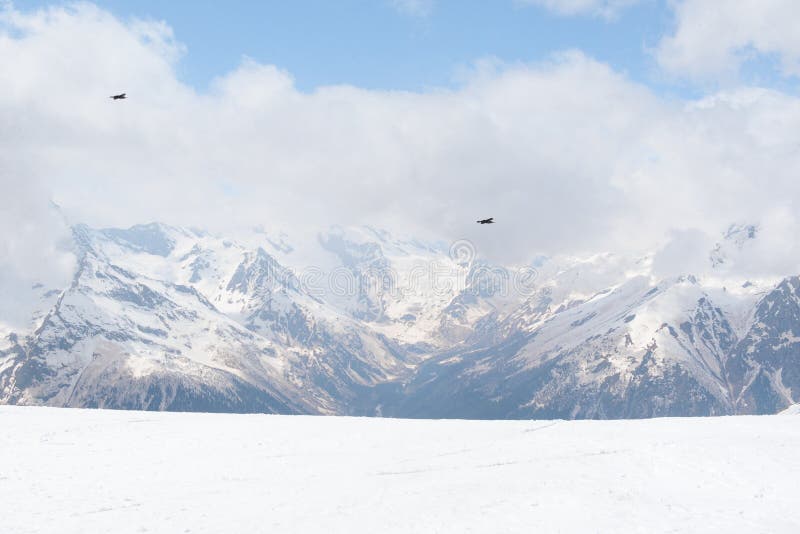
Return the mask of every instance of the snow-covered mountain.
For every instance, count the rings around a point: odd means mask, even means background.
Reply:
[[[29,294],[34,312],[27,328],[0,319],[0,399],[3,403],[138,409],[496,418],[605,418],[776,412],[800,400],[800,277],[751,281],[735,277],[734,258],[759,234],[756,226],[732,226],[709,253],[710,274],[655,277],[652,256],[631,258],[610,254],[581,258],[537,258],[528,265],[498,266],[482,260],[467,241],[447,245],[400,238],[372,228],[334,228],[309,236],[259,230],[233,240],[197,230],[151,224],[122,229],[71,228],[77,268],[64,288],[33,284]]]

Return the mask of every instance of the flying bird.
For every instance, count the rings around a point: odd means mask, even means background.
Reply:
[[[110,96],[111,99],[116,100],[126,99],[126,93],[121,93],[123,94],[114,95]]]
[[[493,217],[490,217],[490,218],[479,220],[476,222],[479,224],[494,224],[495,220],[494,222]]]

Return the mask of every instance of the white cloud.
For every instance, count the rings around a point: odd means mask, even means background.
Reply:
[[[566,16],[579,15],[589,15],[600,16],[606,18],[612,18],[617,15],[620,11],[639,2],[641,0],[516,0],[521,4],[535,5],[549,10],[557,14]]]
[[[800,34],[796,24],[800,17],[800,2],[792,0],[682,0],[674,4],[676,25],[674,33],[664,38],[657,48],[656,55],[660,65],[670,73],[701,81],[735,78],[743,62],[757,57],[770,56],[778,58],[782,75],[800,76]]]
[[[669,238],[665,245],[656,252],[653,259],[653,273],[658,277],[667,277],[680,274],[688,274],[701,275],[710,270],[709,253],[715,245],[715,237],[697,229],[671,230]]]
[[[27,327],[32,316],[41,304],[39,300],[40,294],[53,289],[62,289],[68,285],[76,265],[76,258],[71,250],[69,230],[56,209],[46,202],[47,195],[30,176],[14,181],[7,179],[5,162],[0,159],[0,186],[2,190],[0,197],[0,339],[7,333],[6,329],[15,330]],[[41,291],[31,292],[34,286],[42,286]]]
[[[434,0],[390,0],[390,5],[400,13],[416,17],[426,17],[430,15],[434,7]]]
[[[579,52],[565,53],[545,63],[476,68],[462,88],[418,93],[365,90],[350,86],[323,87],[311,93],[298,92],[289,73],[248,60],[216,81],[208,94],[199,94],[179,81],[174,71],[181,49],[163,25],[125,24],[91,5],[30,13],[6,12],[0,36],[0,105],[3,196],[22,205],[56,199],[70,217],[96,226],[127,225],[154,220],[224,230],[239,226],[325,227],[332,224],[367,224],[445,240],[472,239],[480,252],[504,259],[530,258],[540,253],[570,253],[651,249],[672,232],[697,231],[713,236],[733,221],[761,222],[800,203],[800,99],[774,91],[735,90],[693,102],[666,100]],[[12,222],[3,221],[0,240],[21,240],[36,248],[42,242],[20,233]],[[774,224],[777,246],[795,223],[784,217]],[[42,212],[34,209],[14,212],[13,220],[34,224]],[[499,224],[481,228],[473,221],[492,215]],[[128,101],[112,102],[107,95],[127,91]]]

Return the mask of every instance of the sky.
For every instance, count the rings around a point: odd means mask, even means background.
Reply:
[[[518,1],[445,0],[313,0],[252,2],[247,0],[205,1],[113,0],[96,3],[122,20],[146,19],[166,21],[187,50],[176,69],[177,78],[200,90],[207,89],[213,79],[236,68],[244,57],[291,72],[297,89],[307,92],[324,85],[347,84],[369,89],[418,91],[438,87],[456,87],[460,80],[459,72],[470,67],[476,59],[494,57],[509,62],[535,61],[561,50],[575,48],[590,51],[592,56],[642,79],[648,78],[653,62],[644,49],[654,46],[672,20],[663,2],[645,1],[605,13],[602,9],[609,2],[596,2],[600,10],[589,7],[583,16],[565,16],[551,9]],[[18,9],[34,9],[53,4],[44,1],[15,1]],[[579,0],[575,5],[592,5]]]
[[[95,226],[126,226],[155,220],[223,232],[251,226],[324,228],[334,224],[379,226],[398,233],[445,240],[471,239],[482,253],[498,261],[526,261],[539,255],[668,250],[671,269],[697,264],[697,250],[708,250],[731,223],[759,224],[764,248],[747,267],[757,273],[797,273],[798,258],[796,208],[800,199],[800,31],[800,4],[794,0],[415,0],[255,2],[118,1],[78,3],[0,2],[0,271],[8,286],[71,268],[62,218]],[[498,221],[489,234],[474,221],[490,215]],[[107,95],[127,91],[129,100],[114,103]]]

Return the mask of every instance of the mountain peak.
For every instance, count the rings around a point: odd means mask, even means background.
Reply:
[[[758,225],[753,224],[733,223],[722,234],[723,240],[717,243],[711,252],[709,258],[713,269],[732,262],[732,257],[738,255],[745,247],[750,242],[757,238],[759,231]]]
[[[0,402],[129,408],[296,412],[441,417],[630,417],[732,413],[745,409],[736,397],[751,375],[761,377],[746,392],[748,405],[765,412],[798,400],[800,368],[795,357],[800,337],[797,277],[762,289],[769,294],[757,304],[758,291],[726,289],[710,276],[656,277],[642,258],[605,254],[536,260],[535,286],[519,287],[518,270],[476,258],[471,243],[459,240],[452,247],[427,247],[415,241],[401,241],[380,230],[335,228],[297,240],[286,234],[245,236],[244,241],[152,223],[121,229],[93,230],[83,225],[73,226],[74,245],[87,251],[73,280],[57,288],[34,286],[29,290],[40,311],[33,329],[6,328],[0,331]],[[733,225],[724,232],[717,251],[722,259],[733,257],[759,234],[756,225]]]

